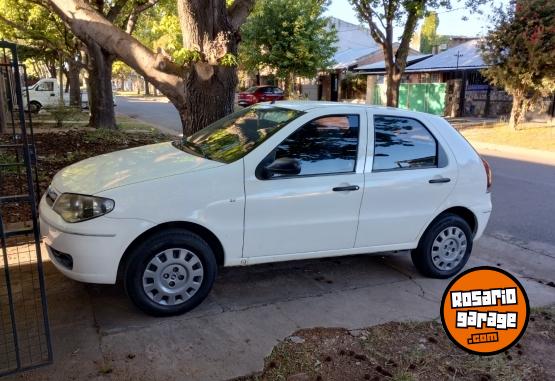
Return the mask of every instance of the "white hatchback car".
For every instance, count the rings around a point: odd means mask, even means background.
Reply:
[[[40,204],[41,227],[51,260],[61,272],[77,281],[114,284],[121,277],[129,296],[140,309],[155,315],[179,314],[194,308],[207,296],[214,282],[218,267],[411,249],[413,262],[419,271],[427,276],[443,278],[456,274],[467,262],[474,241],[482,235],[491,213],[491,173],[488,166],[461,135],[441,117],[397,109],[318,102],[278,102],[255,105],[227,116],[186,139],[125,150],[88,159],[65,168],[57,174]]]

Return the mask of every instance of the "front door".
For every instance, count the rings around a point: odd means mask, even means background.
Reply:
[[[353,248],[355,240],[364,180],[364,162],[366,146],[366,113],[358,112],[326,114],[323,110],[313,116],[271,150],[264,159],[256,162],[245,161],[245,191],[246,195],[244,257],[256,257],[308,253]],[[300,166],[298,173],[276,173],[263,170],[277,159],[293,162]]]
[[[369,140],[369,154],[374,153],[367,161],[366,169],[364,198],[362,203],[356,247],[378,247],[414,243],[418,236],[435,215],[439,212],[438,208],[445,203],[457,180],[458,169],[453,157],[449,158],[447,146],[425,126],[425,120],[418,120],[414,118],[395,115],[384,112],[369,117],[373,122],[373,127],[368,127],[374,137]]]

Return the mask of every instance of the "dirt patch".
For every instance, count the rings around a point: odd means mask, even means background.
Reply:
[[[440,323],[434,321],[417,323],[398,323],[392,322],[362,330],[352,331],[334,328],[317,328],[300,330],[276,346],[265,361],[264,370],[257,374],[239,378],[234,381],[276,380],[301,381],[334,380],[445,380],[449,379],[486,381],[491,380],[540,380],[555,379],[555,325],[553,321],[555,307],[532,311],[527,332],[521,341],[503,354],[485,357],[467,354],[454,345],[446,336]]]
[[[119,150],[170,140],[173,138],[155,131],[148,131],[137,133],[131,133],[120,130],[61,129],[57,131],[35,133],[35,141],[39,190],[41,195],[46,190],[55,174],[64,167],[90,157]],[[3,172],[0,184],[0,191],[2,195],[27,194],[27,190],[24,167],[13,167]],[[9,203],[2,206],[2,214],[5,218],[4,223],[10,223],[30,220],[30,209],[27,204]],[[15,150],[0,157],[0,163],[10,163],[22,161],[17,155],[21,155],[21,151],[17,152]],[[12,144],[11,135],[0,135],[0,144]]]

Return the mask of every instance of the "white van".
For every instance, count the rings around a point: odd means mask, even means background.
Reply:
[[[59,100],[60,92],[58,80],[54,78],[47,78],[40,80],[32,86],[28,88],[30,111],[37,114],[43,107],[54,107],[59,105]],[[81,100],[82,108],[88,108],[88,95],[86,91],[81,91]],[[69,93],[63,92],[64,105],[69,105]],[[26,109],[27,107],[27,95],[24,91],[23,95],[23,99]]]

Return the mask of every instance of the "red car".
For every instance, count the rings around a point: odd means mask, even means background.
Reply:
[[[244,91],[239,93],[238,104],[245,107],[261,102],[279,100],[284,100],[284,94],[283,90],[277,87],[273,86],[253,86]]]

